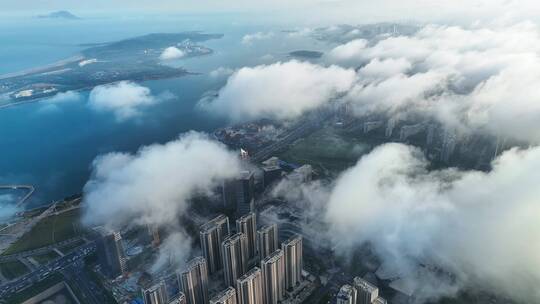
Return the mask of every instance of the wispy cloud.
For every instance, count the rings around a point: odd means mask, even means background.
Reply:
[[[266,40],[270,39],[274,37],[274,33],[272,32],[256,32],[256,33],[244,35],[241,42],[245,45],[251,45],[255,42],[257,41]]]

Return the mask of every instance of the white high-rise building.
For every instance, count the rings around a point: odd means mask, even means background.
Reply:
[[[278,249],[268,257],[261,261],[261,265],[263,281],[264,299],[264,304],[277,304],[282,301],[285,294],[285,280],[284,276],[285,268],[285,264],[283,252],[281,249]]]
[[[346,284],[340,288],[340,289],[337,296],[337,304],[356,304],[357,302],[357,290],[353,286]]]
[[[161,282],[149,288],[142,291],[144,304],[167,304],[167,294],[166,289],[165,282]]]
[[[354,280],[354,287],[356,288],[357,292],[357,304],[372,304],[378,297],[378,288],[372,284],[365,280],[359,277],[355,277]]]
[[[224,239],[229,236],[229,220],[227,216],[223,215],[219,215],[207,223],[201,226],[200,233],[200,240],[203,253],[208,265],[208,270],[210,274],[214,273],[218,270],[222,268],[221,245]]]
[[[249,271],[244,275],[238,279],[237,284],[237,294],[238,304],[263,304],[263,296],[264,298],[263,287],[262,273],[259,268],[255,267]]]
[[[302,236],[298,235],[293,235],[295,236],[290,237],[287,241],[283,242],[281,248],[284,253],[285,263],[285,283],[286,289],[291,289],[301,282],[302,278],[303,262],[303,255]]]
[[[243,275],[247,271],[248,265],[248,241],[247,236],[243,233],[237,233],[228,237],[223,241],[222,246],[223,272],[226,286],[236,286],[237,279]]]
[[[187,302],[185,294],[182,292],[180,292],[176,297],[168,302],[168,304],[187,304]]]
[[[210,304],[237,304],[236,292],[234,288],[230,287],[228,287],[228,288],[218,294],[213,298],[210,300]]]
[[[246,214],[236,220],[236,224],[237,232],[242,232],[247,236],[248,246],[248,259],[252,259],[256,254],[257,249],[256,248],[257,228],[256,219],[256,214],[252,212],[247,214]]]
[[[208,304],[208,278],[207,263],[203,257],[196,257],[187,263],[186,268],[182,272],[178,273],[178,280],[181,288],[185,295],[188,304]]]
[[[278,227],[276,223],[271,225],[267,225],[263,227],[257,231],[257,241],[258,253],[261,260],[263,260],[279,248]]]
[[[373,304],[387,304],[387,300],[386,300],[383,298],[381,297],[379,297],[373,301]]]

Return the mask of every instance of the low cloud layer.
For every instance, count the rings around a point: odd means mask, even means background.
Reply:
[[[242,68],[232,74],[229,78],[226,85],[219,91],[217,97],[203,100],[199,105],[206,110],[225,116],[235,121],[255,119],[264,117],[269,118],[288,119],[295,118],[307,111],[312,110],[326,103],[333,98],[349,90],[355,80],[356,75],[353,70],[334,66],[324,67],[301,61],[292,61]]]
[[[227,77],[234,73],[235,70],[231,68],[225,67],[219,67],[216,69],[212,70],[209,74],[211,77],[216,78]]]
[[[17,207],[15,203],[17,200],[17,198],[10,194],[0,194],[0,223],[4,221],[12,218],[17,212],[22,211],[21,208]]]
[[[337,47],[329,53],[332,62],[348,66],[363,66],[358,72],[360,80],[349,93],[346,100],[354,105],[357,114],[363,115],[367,112],[383,112],[393,115],[399,112],[419,112],[442,122],[446,127],[467,132],[486,132],[492,135],[506,137],[528,142],[538,143],[540,139],[540,105],[536,88],[540,80],[540,58],[536,55],[540,50],[540,33],[538,27],[531,23],[522,23],[505,27],[465,29],[451,26],[427,26],[412,36],[389,37],[369,46],[361,47],[362,42],[354,41]],[[353,49],[352,44],[358,45]]]
[[[106,225],[116,229],[128,224],[148,225],[163,225],[176,223],[179,216],[187,209],[189,200],[198,194],[210,194],[225,179],[235,176],[240,170],[240,163],[236,155],[220,143],[210,139],[204,134],[191,132],[163,145],[152,145],[141,148],[136,154],[120,153],[111,153],[100,156],[93,163],[92,177],[84,187],[84,222],[94,225]]]
[[[176,47],[172,46],[173,47],[167,47],[161,54],[159,58],[162,60],[173,60],[182,58],[185,56],[185,52],[181,50]]]
[[[493,171],[486,173],[474,171],[462,172],[453,170],[427,171],[428,163],[419,149],[399,144],[388,144],[377,148],[340,176],[331,190],[324,218],[330,225],[330,234],[340,236],[332,239],[338,251],[344,254],[367,242],[371,244],[381,258],[386,271],[398,276],[414,276],[421,263],[442,268],[454,274],[457,281],[438,284],[434,283],[431,289],[426,288],[425,282],[417,284],[416,296],[421,300],[446,294],[464,287],[482,285],[510,297],[531,303],[540,301],[540,294],[537,287],[540,283],[540,205],[538,199],[540,193],[536,184],[540,177],[540,148],[507,151],[493,162]]]
[[[215,99],[203,102],[208,109],[236,120],[247,120],[261,117],[283,119],[291,119],[334,100],[351,104],[354,114],[361,116],[372,113],[380,113],[392,116],[406,117],[408,113],[440,122],[446,129],[460,134],[479,133],[535,144],[540,142],[540,102],[537,92],[537,85],[540,81],[540,30],[535,23],[523,22],[515,25],[465,28],[454,26],[428,25],[409,36],[381,35],[371,41],[356,39],[331,49],[323,59],[330,67],[295,61],[283,62],[240,69],[234,73]]]
[[[155,104],[163,100],[163,98],[153,97],[149,88],[127,81],[122,81],[116,83],[98,86],[91,90],[88,101],[88,105],[93,109],[97,111],[109,111],[113,113],[118,121],[122,121],[142,115],[142,110],[147,107]]]
[[[342,65],[347,64],[353,66],[358,63],[358,54],[362,52],[366,47],[369,41],[362,39],[356,39],[350,41],[346,43],[335,47],[329,53],[325,55],[326,60],[334,63],[338,63]]]
[[[182,230],[171,233],[164,241],[159,248],[158,256],[154,263],[153,263],[151,271],[156,273],[171,264],[175,265],[176,269],[181,269],[184,265],[187,260],[189,260],[191,251],[191,241],[186,232]]]
[[[257,41],[266,40],[270,39],[274,37],[274,33],[272,32],[255,32],[257,33],[247,34],[242,37],[241,43],[249,46],[253,44],[253,43]]]

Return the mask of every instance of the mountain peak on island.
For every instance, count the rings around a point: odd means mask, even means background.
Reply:
[[[58,11],[52,12],[51,13],[43,15],[38,15],[37,18],[41,18],[60,19],[70,19],[72,20],[79,19],[81,18],[77,16],[68,11],[62,10]]]

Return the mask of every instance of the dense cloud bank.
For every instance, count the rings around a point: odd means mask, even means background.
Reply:
[[[183,263],[189,256],[191,242],[189,237],[179,225],[179,219],[186,211],[192,198],[199,195],[212,195],[214,190],[226,179],[236,176],[241,171],[241,164],[236,154],[230,151],[223,145],[200,133],[191,132],[183,135],[177,139],[162,145],[158,144],[143,147],[136,154],[120,153],[109,153],[101,156],[94,160],[92,177],[84,187],[83,222],[89,225],[103,225],[108,228],[118,230],[128,227],[167,227],[172,233],[164,240],[153,268],[156,270],[170,262]]]
[[[347,69],[336,66],[324,67],[305,62],[294,61],[281,62],[253,67],[244,67],[234,72],[229,78],[226,85],[220,90],[215,98],[201,100],[200,106],[207,110],[230,118],[235,121],[240,121],[268,117],[266,118],[289,119],[295,118],[307,111],[312,110],[326,103],[339,94],[343,94],[350,89],[355,80],[355,72],[351,69]]]
[[[186,210],[189,200],[199,194],[209,194],[225,179],[235,176],[240,170],[240,163],[236,155],[220,143],[210,139],[205,134],[191,132],[163,145],[156,144],[141,148],[136,154],[120,153],[111,153],[100,156],[94,161],[92,177],[84,187],[85,221],[94,224],[104,224],[117,228],[130,223],[162,225],[174,223],[182,212]]]
[[[454,26],[427,25],[411,36],[382,35],[371,41],[355,39],[331,49],[323,59],[329,66],[293,61],[243,68],[233,73],[216,98],[200,102],[206,109],[229,117],[234,120],[261,118],[292,119],[335,100],[351,104],[354,114],[361,116],[371,113],[405,116],[409,113],[442,123],[445,128],[459,134],[480,133],[532,143],[540,143],[540,98],[537,92],[537,86],[540,81],[540,32],[538,26],[532,23],[524,22],[510,26],[474,27],[466,28]]]
[[[388,277],[405,277],[414,291],[418,302],[453,294],[466,287],[485,288],[511,298],[531,303],[540,301],[540,294],[537,287],[540,283],[540,191],[536,185],[540,177],[540,147],[523,150],[512,149],[503,154],[493,162],[493,170],[487,173],[476,171],[460,171],[453,169],[430,171],[426,168],[429,164],[419,149],[400,144],[387,144],[377,148],[359,160],[355,166],[342,173],[329,187],[316,183],[304,186],[283,182],[276,187],[275,193],[302,202],[311,202],[312,206],[303,208],[314,213],[315,218],[321,218],[329,225],[329,231],[320,236],[322,241],[331,240],[338,255],[350,256],[360,245],[370,244],[382,261],[382,268]],[[444,275],[424,270],[425,265],[443,270],[453,275]]]
[[[374,110],[392,114],[405,111],[421,112],[442,122],[446,127],[466,131],[480,131],[524,141],[536,143],[540,141],[540,99],[536,89],[540,79],[540,33],[538,27],[531,23],[521,23],[509,27],[464,29],[459,27],[429,25],[412,36],[389,37],[369,46],[343,54],[342,48],[351,48],[355,41],[335,48],[329,55],[333,62],[363,66],[359,71],[359,80],[346,99],[353,104],[358,115]]]

